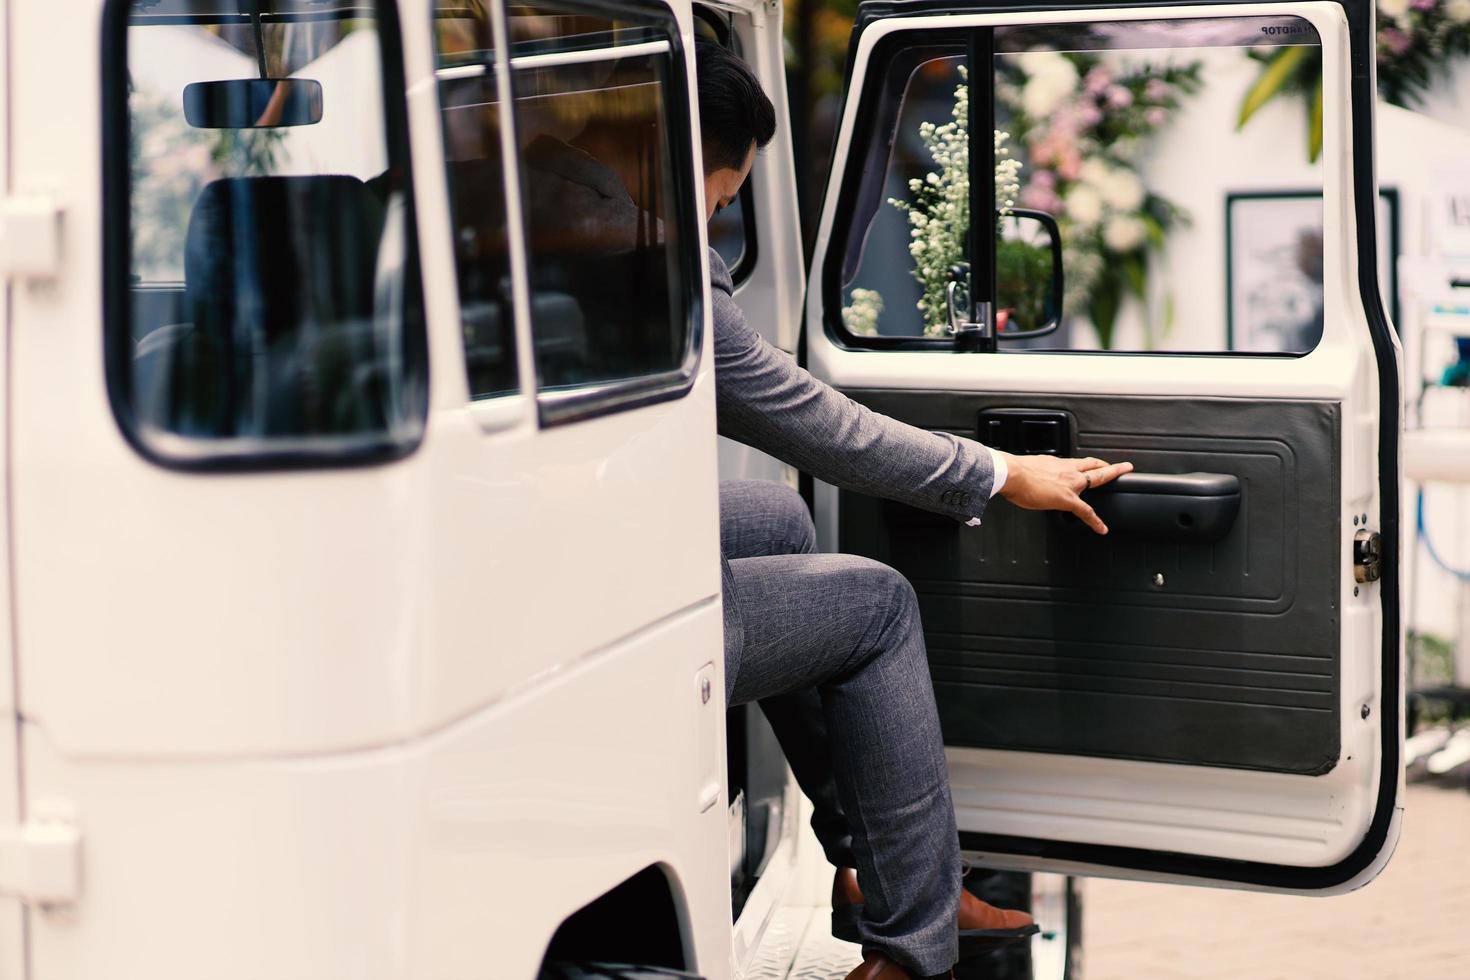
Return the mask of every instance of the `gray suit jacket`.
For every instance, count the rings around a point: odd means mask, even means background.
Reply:
[[[711,249],[710,257],[719,433],[764,452],[835,486],[898,501],[964,521],[984,515],[994,476],[991,455],[980,443],[952,435],[923,430],[870,411],[812,376],[789,355],[769,344],[749,325],[734,299],[731,275],[721,258]]]

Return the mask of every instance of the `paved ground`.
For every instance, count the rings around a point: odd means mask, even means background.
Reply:
[[[1452,783],[1409,786],[1403,832],[1394,860],[1372,885],[1348,895],[1327,900],[1099,880],[1086,882],[1084,963],[1086,980],[1318,980],[1470,978],[1470,797],[1461,778]]]

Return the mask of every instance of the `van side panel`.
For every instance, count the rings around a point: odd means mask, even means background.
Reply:
[[[719,604],[707,601],[517,697],[412,744],[345,755],[264,762],[110,763],[67,760],[39,733],[27,739],[29,775],[38,787],[65,785],[86,818],[87,889],[78,915],[38,916],[34,940],[38,980],[102,977],[124,980],[207,974],[217,980],[255,980],[260,977],[535,977],[545,945],[565,916],[652,863],[666,866],[674,893],[686,903],[684,927],[695,969],[715,978],[726,970],[730,934],[723,805],[701,810],[694,794],[673,789],[696,786],[701,703],[695,681],[701,655],[720,641]]]

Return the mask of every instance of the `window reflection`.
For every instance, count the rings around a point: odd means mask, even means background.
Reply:
[[[391,451],[412,444],[423,426],[426,369],[400,115],[386,95],[402,90],[401,73],[382,58],[399,43],[391,20],[374,18],[363,4],[284,2],[248,18],[215,3],[174,0],[164,5],[130,5],[125,36],[108,40],[126,46],[126,76],[107,81],[126,97],[129,236],[125,270],[130,313],[125,324],[108,323],[113,376],[141,440],[161,456],[191,458]]]
[[[853,337],[944,337],[944,292],[950,269],[967,264],[969,138],[965,106],[972,82],[994,87],[997,152],[1021,165],[1013,180],[997,179],[998,197],[1055,216],[1063,235],[1065,284],[1064,323],[1056,334],[1020,343],[1039,348],[1303,353],[1316,347],[1323,330],[1321,214],[1274,199],[1258,208],[1238,208],[1235,230],[1250,234],[1250,242],[1233,241],[1226,225],[1227,201],[1282,192],[1320,201],[1323,174],[1303,104],[1320,92],[1322,55],[1317,31],[1300,16],[1271,16],[1006,27],[994,29],[995,59],[977,75],[966,53],[970,32],[927,33],[925,43],[892,50],[873,66],[888,76],[875,110],[847,207],[852,225],[836,278],[842,326]],[[1002,242],[1000,283],[1040,262],[1040,253]],[[1253,103],[1261,78],[1290,68],[1290,85],[1266,100]],[[1288,297],[1262,274],[1269,265],[1294,283]],[[1261,329],[1242,330],[1244,316],[1254,317]]]
[[[542,389],[592,385],[680,369],[690,342],[689,287],[680,265],[681,228],[689,203],[679,196],[672,149],[679,136],[670,129],[668,96],[673,64],[668,40],[648,42],[649,32],[617,25],[599,30],[584,19],[547,15],[545,7],[513,28],[518,41],[513,60],[517,129],[525,194],[536,364]],[[638,52],[620,56],[617,48],[586,54],[545,53],[549,43],[568,36],[584,39],[592,34],[621,40],[640,38]],[[550,25],[573,35],[535,36]],[[524,44],[534,44],[532,55],[521,55]]]

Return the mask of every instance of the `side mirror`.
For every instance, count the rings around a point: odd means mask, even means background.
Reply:
[[[321,83],[310,79],[280,78],[246,78],[198,82],[187,85],[183,92],[183,104],[186,121],[194,128],[241,129],[310,125],[320,122],[323,110]]]
[[[1061,235],[1056,220],[1046,212],[1027,209],[1011,209],[997,221],[996,264],[996,336],[999,341],[1038,337],[1055,332],[1061,324],[1064,287]]]

